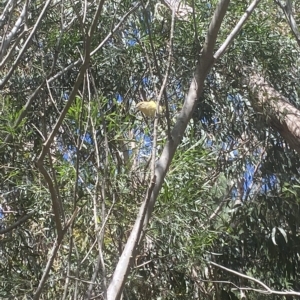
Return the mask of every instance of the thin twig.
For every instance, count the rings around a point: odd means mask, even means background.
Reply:
[[[102,165],[100,161],[100,155],[98,146],[97,137],[96,125],[93,119],[91,119],[93,137],[95,148],[97,167],[97,171],[95,187],[95,193],[93,197],[94,227],[95,225],[96,238],[98,245],[98,257],[91,280],[93,284],[96,280],[101,266],[103,278],[103,288],[105,297],[106,299],[106,278],[105,265],[103,255],[103,250],[104,230],[99,231],[98,214],[98,197],[99,189],[101,188],[100,192],[101,196],[101,214],[102,226],[105,221],[105,207],[107,175],[107,171],[109,162],[108,158],[109,154],[109,147],[107,135],[106,121],[104,117],[102,119],[102,127],[104,132],[105,154],[105,159],[103,177],[103,181],[101,182],[99,177],[100,169]],[[91,295],[94,285],[90,284],[87,289],[86,294],[86,299],[90,299]],[[97,100],[101,98],[96,91]],[[88,88],[90,92],[90,84],[88,84]],[[93,101],[90,97],[89,102]]]
[[[253,281],[258,284],[262,286],[265,290],[255,290],[263,293],[278,295],[283,295],[300,296],[300,293],[292,291],[293,292],[287,291],[283,292],[270,289],[268,286],[259,280],[254,278],[250,276],[245,275],[241,273],[225,267],[216,263],[210,261],[209,263],[226,271],[234,274],[240,277]]]
[[[158,116],[161,98],[166,89],[166,86],[169,76],[171,65],[173,53],[172,54],[173,42],[174,35],[175,19],[175,8],[173,8],[172,15],[172,19],[170,35],[169,48],[169,53],[166,72],[159,94],[157,98],[156,116]],[[156,117],[154,123],[153,141],[152,152],[151,174],[151,179],[154,175],[155,167],[156,154],[157,136],[158,123],[159,119],[160,118]],[[166,105],[166,118],[168,126],[168,136],[170,140],[171,138],[170,129],[170,125],[168,105]]]
[[[151,28],[150,27],[149,20],[146,14],[144,14],[146,22],[146,24],[148,32],[150,45],[153,57],[154,65],[155,65],[155,69],[158,75],[159,82],[161,85],[162,88],[163,84],[163,79],[162,74],[161,74],[159,65],[153,41]],[[166,110],[166,115],[169,116],[168,99],[166,89],[162,89],[162,90],[164,97],[164,102]],[[170,122],[167,122],[168,128],[168,133],[170,133]],[[174,19],[172,15],[172,22],[174,28]],[[170,37],[170,41],[173,41],[173,37]],[[169,54],[172,53],[172,50],[170,50]],[[156,98],[158,98],[158,95],[156,95]],[[145,8],[144,6],[144,10],[146,10]],[[170,135],[169,138],[170,139],[171,139]],[[172,32],[172,27],[171,30]],[[169,119],[168,117],[167,120]]]

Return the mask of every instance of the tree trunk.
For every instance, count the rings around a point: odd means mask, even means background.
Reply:
[[[277,91],[260,75],[256,73],[253,73],[249,76],[247,84],[250,92],[250,100],[254,108],[258,113],[262,113],[266,121],[270,126],[281,134],[281,135],[290,146],[300,154],[300,111],[291,104],[289,103],[288,99],[283,96]]]

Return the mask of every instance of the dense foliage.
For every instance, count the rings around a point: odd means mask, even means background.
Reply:
[[[151,179],[151,151],[155,145],[158,159],[168,137],[167,126],[173,127],[181,109],[218,1],[190,1],[186,3],[194,12],[182,18],[162,3],[137,1],[68,1],[6,1],[1,4],[0,33],[0,204],[0,299],[103,299],[116,265],[121,255]],[[168,172],[124,289],[123,299],[246,299],[293,299],[294,296],[266,293],[257,282],[230,272],[235,271],[261,281],[274,291],[299,291],[299,198],[299,156],[282,137],[280,129],[276,130],[253,106],[252,95],[242,78],[248,69],[260,72],[295,108],[299,108],[299,46],[291,33],[281,7],[270,0],[261,3],[255,10],[223,57],[217,61],[206,79],[204,88]],[[169,114],[161,116],[155,131],[154,120],[135,111],[135,105],[144,98],[157,99],[167,73],[167,81],[161,102]],[[216,50],[220,47],[251,2],[235,1],[230,4],[217,39]],[[299,13],[300,5],[295,0],[293,10]]]

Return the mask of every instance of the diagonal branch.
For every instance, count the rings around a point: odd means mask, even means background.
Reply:
[[[256,283],[264,288],[264,290],[254,290],[261,293],[268,294],[279,295],[300,296],[300,294],[299,292],[289,291],[279,291],[273,290],[270,288],[265,284],[259,280],[252,277],[238,272],[213,262],[210,262],[210,264],[215,266],[226,271],[236,275],[243,278],[250,280]]]
[[[156,179],[154,176],[147,191],[145,199],[142,204],[139,211],[136,221],[126,244],[122,254],[119,260],[114,273],[110,284],[107,291],[107,300],[113,300],[120,299],[120,297],[124,287],[126,278],[129,272],[129,270],[134,259],[136,257],[137,247],[142,230],[145,217],[152,192],[155,187]]]
[[[82,62],[81,58],[74,62],[73,62],[62,70],[50,78],[49,79],[45,79],[40,85],[32,94],[29,98],[25,106],[24,106],[20,115],[15,123],[14,127],[17,127],[24,118],[26,115],[31,105],[45,85],[47,80],[48,85],[61,76],[75,67],[79,66]],[[92,52],[91,50],[91,56],[98,52],[113,35],[120,27],[124,22],[140,5],[141,4],[137,4],[129,10],[122,18],[119,22],[114,28],[104,39]],[[13,136],[9,133],[5,138],[5,142],[9,142]],[[52,72],[49,73],[52,74]]]
[[[190,88],[182,109],[178,117],[175,125],[171,133],[171,138],[167,141],[162,153],[155,167],[155,176],[153,179],[153,191],[151,191],[152,185],[148,190],[148,194],[140,209],[140,211],[124,250],[114,272],[112,280],[108,288],[107,297],[108,300],[115,300],[119,299],[127,276],[130,268],[130,264],[136,255],[136,245],[139,232],[141,229],[141,222],[145,213],[144,224],[144,231],[148,224],[158,195],[169,167],[189,121],[192,116],[194,108],[202,92],[204,85],[204,81],[207,75],[214,63],[213,52],[220,27],[228,7],[230,0],[221,0],[217,6],[209,28],[204,47],[191,82]]]
[[[74,84],[74,86],[71,92],[68,100],[55,125],[47,140],[43,145],[43,149],[37,161],[37,164],[41,164],[49,148],[63,121],[77,94],[79,88],[83,80],[86,71],[89,65],[91,52],[90,48],[93,34],[96,28],[97,23],[101,13],[105,0],[101,0],[99,4],[93,20],[87,35],[85,42],[85,54],[81,68]]]
[[[188,123],[192,116],[194,108],[202,92],[204,85],[204,81],[208,73],[212,67],[215,61],[213,57],[213,51],[221,24],[227,10],[230,0],[221,0],[216,9],[210,25],[202,52],[193,77],[191,81],[190,87],[181,111],[178,117],[171,134],[172,139],[168,140],[164,148],[160,158],[157,162],[155,170],[155,174],[157,177],[157,184],[156,184],[151,197],[144,224],[145,228],[146,227],[151,216],[155,202],[160,190],[169,167],[174,156],[177,148],[183,136]]]
[[[242,16],[237,24],[232,31],[228,36],[225,41],[215,54],[214,57],[216,60],[220,58],[225,52],[239,32],[244,24],[248,19],[253,11],[259,3],[262,0],[254,0],[251,4],[247,9],[243,16]]]
[[[2,44],[0,48],[0,60],[1,60],[6,52],[7,49],[11,42],[15,37],[17,33],[20,29],[22,24],[25,19],[27,13],[28,5],[29,0],[26,0],[22,11],[14,26],[11,31],[2,42]],[[12,47],[11,51],[16,47],[16,43],[15,42],[13,49]],[[1,62],[0,66],[0,70],[3,65],[3,62]]]
[[[281,0],[274,0],[274,2],[280,6],[284,13],[286,17],[288,23],[292,31],[293,35],[294,35],[299,46],[300,46],[300,33],[296,22],[294,17],[291,0],[286,0],[286,5],[284,5],[279,1]]]
[[[23,54],[26,50],[29,45],[41,22],[45,13],[46,13],[47,9],[51,2],[51,0],[47,0],[47,1],[44,6],[42,11],[39,16],[32,30],[19,53],[16,59],[13,63],[12,66],[6,75],[0,82],[0,89],[2,89],[9,79],[18,65],[21,58]]]
[[[11,231],[25,222],[32,216],[34,215],[35,211],[32,211],[21,218],[13,224],[10,226],[4,229],[2,229],[0,230],[0,234],[4,234],[9,232]]]

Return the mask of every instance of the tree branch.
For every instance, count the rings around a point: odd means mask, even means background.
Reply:
[[[204,87],[204,81],[209,71],[214,64],[213,51],[218,33],[229,4],[230,0],[221,0],[217,6],[209,28],[204,47],[191,82],[190,88],[181,112],[180,113],[171,134],[171,139],[168,140],[163,150],[162,154],[155,167],[155,176],[152,185],[149,187],[146,198],[141,207],[132,231],[116,268],[111,282],[108,288],[107,297],[108,300],[115,300],[119,299],[127,276],[129,272],[131,262],[136,257],[136,251],[135,247],[141,230],[141,222],[144,222],[144,229],[147,227],[153,210],[156,199],[162,186],[163,182],[176,150],[181,140],[188,123],[192,116],[193,111],[197,101]]]
[[[142,230],[146,212],[147,212],[148,206],[149,201],[154,188],[155,188],[156,178],[154,177],[148,189],[143,203],[140,208],[136,221],[128,239],[122,254],[119,260],[108,288],[107,293],[107,300],[115,300],[120,299],[121,294],[123,290],[124,285],[132,263],[136,255],[138,242],[139,242]]]
[[[0,89],[2,89],[11,76],[18,65],[21,58],[23,54],[26,50],[30,43],[33,36],[36,32],[40,24],[47,9],[51,2],[51,0],[47,0],[40,15],[35,24],[30,34],[25,42],[16,59],[13,63],[10,69],[6,75],[0,82]]]
[[[32,216],[34,215],[35,211],[33,211],[31,212],[20,218],[20,219],[10,226],[5,228],[5,229],[0,230],[0,234],[4,234],[9,232],[11,231],[22,224],[26,221]]]
[[[255,291],[266,294],[280,295],[299,296],[300,296],[300,294],[299,292],[289,291],[283,291],[285,292],[273,290],[269,288],[269,287],[259,280],[249,276],[243,274],[213,262],[209,262],[210,264],[222,269],[226,271],[236,275],[243,278],[253,281],[258,284],[264,288],[264,290],[255,290]]]
[[[284,13],[286,17],[287,21],[298,44],[300,47],[300,32],[299,32],[297,24],[295,20],[292,8],[292,4],[291,0],[286,0],[286,5],[281,4],[280,0],[274,0],[274,2],[280,6]]]
[[[248,19],[253,11],[259,3],[262,0],[254,0],[248,8],[237,24],[232,31],[228,36],[225,41],[214,55],[214,57],[216,60],[220,58],[225,52],[239,32],[244,24]]]

